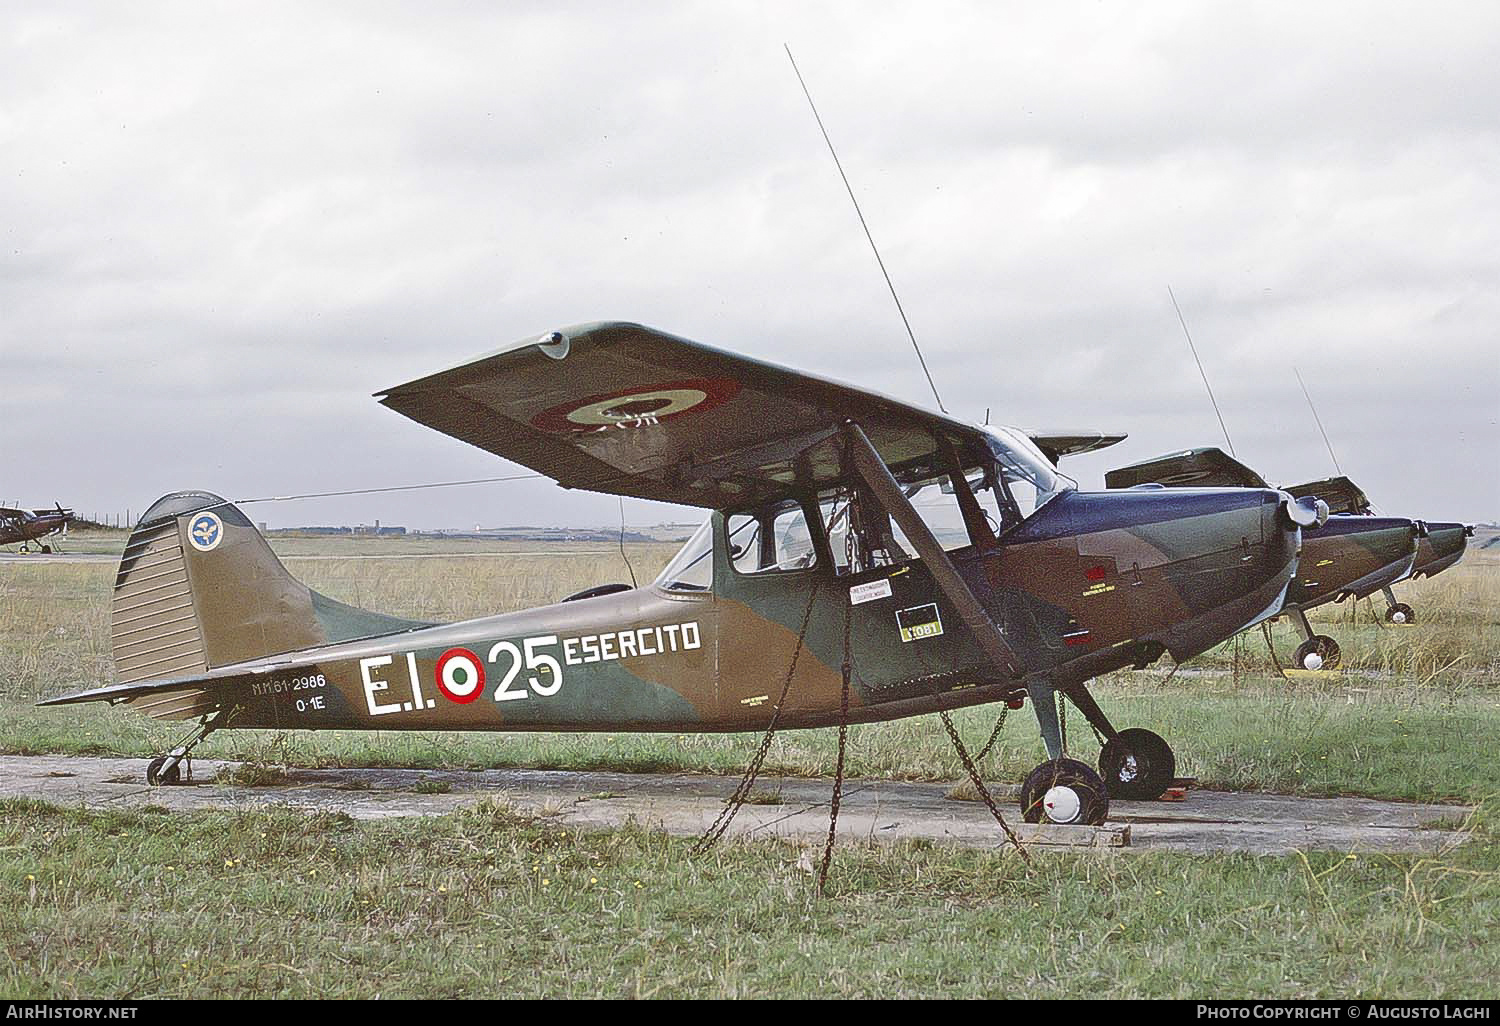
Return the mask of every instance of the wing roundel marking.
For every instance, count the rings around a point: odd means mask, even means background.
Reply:
[[[590,432],[615,428],[627,428],[662,422],[692,412],[702,412],[721,406],[739,393],[741,386],[737,380],[725,378],[700,378],[636,387],[621,391],[596,395],[580,400],[574,399],[550,408],[532,418],[531,424],[538,429],[554,433]]]

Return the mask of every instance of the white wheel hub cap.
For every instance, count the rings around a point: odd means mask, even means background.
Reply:
[[[1139,774],[1139,768],[1136,756],[1132,754],[1125,757],[1119,770],[1117,776],[1122,783],[1126,783],[1133,782]]]
[[[1076,791],[1068,786],[1054,786],[1047,791],[1043,798],[1043,806],[1049,819],[1053,822],[1063,824],[1075,822],[1079,817],[1081,812],[1081,801]]]
[[[1317,652],[1312,652],[1307,655],[1303,661],[1305,669],[1314,671],[1321,669],[1324,663],[1323,659]]]
[[[1407,618],[1405,613],[1399,610],[1394,612],[1391,618],[1393,623],[1400,624],[1404,624]]]

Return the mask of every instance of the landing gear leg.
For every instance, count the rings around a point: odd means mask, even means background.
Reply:
[[[1297,668],[1306,670],[1333,669],[1340,664],[1340,650],[1336,641],[1331,637],[1314,634],[1305,614],[1301,609],[1293,608],[1288,613],[1303,640],[1294,653],[1293,662]]]
[[[1050,760],[1056,760],[1062,757],[1062,746],[1060,725],[1056,709],[1055,688],[1049,680],[1039,678],[1027,681],[1027,688],[1038,723],[1039,731]]]
[[[187,740],[164,755],[151,760],[146,771],[146,779],[149,786],[175,785],[182,782],[182,766],[185,761],[188,767],[187,780],[192,780],[189,756],[192,750],[213,732],[226,723],[232,712],[226,709],[205,717],[194,732]]]
[[[1386,621],[1394,625],[1413,625],[1416,621],[1415,614],[1411,606],[1397,601],[1390,587],[1386,586],[1382,590],[1388,604],[1385,616]]]

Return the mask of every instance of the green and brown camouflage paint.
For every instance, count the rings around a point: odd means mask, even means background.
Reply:
[[[355,609],[319,595],[291,578],[255,528],[235,507],[207,493],[175,493],[154,505],[130,539],[117,576],[114,615],[116,686],[53,701],[124,699],[157,718],[186,718],[233,706],[230,727],[488,730],[730,731],[763,729],[785,685],[784,727],[813,727],[839,721],[845,617],[853,666],[850,721],[877,720],[1020,696],[1022,680],[997,673],[918,559],[840,577],[819,531],[817,563],[805,569],[745,575],[731,566],[723,512],[712,513],[713,588],[680,592],[659,585],[450,625],[419,624]],[[1063,493],[993,546],[950,552],[954,565],[1031,673],[1065,685],[1169,651],[1185,659],[1277,607],[1295,569],[1299,532],[1280,511],[1285,496],[1269,490],[1122,495]],[[456,652],[460,664],[483,671],[482,686],[457,673],[456,699],[438,684],[444,656]],[[937,632],[903,641],[898,614],[930,607]],[[853,605],[850,588],[883,580],[890,594]]]

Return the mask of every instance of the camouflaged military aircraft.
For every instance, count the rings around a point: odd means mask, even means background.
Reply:
[[[55,509],[29,510],[0,506],[0,544],[19,544],[21,553],[28,552],[32,541],[39,541],[58,531],[65,534],[74,517],[73,511],[57,504]],[[42,541],[38,547],[42,553],[52,553],[51,545]]]
[[[407,417],[577,488],[708,508],[708,520],[650,586],[604,585],[541,608],[446,625],[412,622],[352,608],[293,580],[237,507],[203,491],[160,498],[139,521],[121,558],[112,605],[116,684],[41,703],[122,702],[158,718],[200,719],[191,739],[150,763],[150,783],[175,783],[184,757],[211,731],[227,728],[737,732],[884,720],[991,702],[1032,702],[1050,760],[1028,776],[1021,802],[1027,820],[1102,822],[1111,796],[1156,798],[1172,781],[1176,759],[1166,741],[1147,729],[1116,730],[1087,690],[1089,679],[1113,669],[1193,656],[1279,610],[1296,566],[1302,529],[1322,520],[1321,505],[1270,488],[1077,492],[1022,431],[969,424],[866,391],[746,358],[630,323],[594,323],[544,335],[382,393],[382,402]],[[1060,690],[1105,738],[1099,773],[1063,753],[1054,696]],[[1095,438],[1039,436],[1041,445],[1071,452]]]
[[[1474,535],[1474,526],[1451,522],[1418,521],[1420,528],[1416,555],[1410,573],[1391,583],[1435,576],[1458,562],[1465,552],[1468,538]],[[1363,491],[1347,477],[1337,476],[1303,484],[1287,486],[1286,491],[1296,496],[1315,496],[1324,500],[1329,506],[1331,514],[1358,516],[1375,516],[1374,509]],[[1380,588],[1387,602],[1385,621],[1398,625],[1410,625],[1416,623],[1416,613],[1409,604],[1398,601],[1389,583]]]
[[[1287,593],[1282,613],[1290,618],[1303,640],[1291,658],[1294,665],[1306,669],[1335,668],[1342,657],[1335,639],[1313,633],[1305,612],[1324,603],[1362,598],[1382,590],[1396,611],[1386,615],[1393,622],[1412,622],[1412,608],[1395,602],[1391,585],[1414,575],[1423,564],[1423,543],[1433,555],[1425,565],[1444,569],[1462,554],[1464,539],[1462,525],[1440,525],[1441,558],[1432,546],[1433,525],[1404,518],[1375,516],[1362,492],[1346,476],[1287,487],[1285,491],[1301,499],[1322,500],[1332,514],[1323,525],[1305,532],[1299,570]],[[1216,447],[1201,447],[1159,457],[1107,472],[1105,479],[1108,488],[1174,487],[1269,487],[1259,474]],[[1457,527],[1457,552],[1453,551],[1452,527]]]

